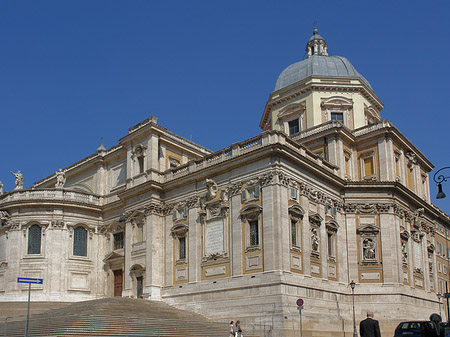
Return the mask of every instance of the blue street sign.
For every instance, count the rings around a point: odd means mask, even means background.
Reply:
[[[28,283],[37,284],[41,284],[43,283],[43,279],[31,278],[17,278],[17,282],[20,283]]]

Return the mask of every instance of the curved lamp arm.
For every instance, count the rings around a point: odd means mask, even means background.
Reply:
[[[433,177],[434,182],[437,183],[438,187],[438,192],[436,196],[436,199],[441,199],[446,197],[446,196],[442,189],[442,182],[446,182],[450,177],[450,176],[446,176],[443,174],[438,175],[438,173],[446,169],[450,169],[450,167],[444,167],[435,172],[435,173]]]

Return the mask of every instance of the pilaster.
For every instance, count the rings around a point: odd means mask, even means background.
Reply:
[[[161,286],[163,285],[164,275],[164,243],[160,216],[156,214],[151,213],[146,216],[146,259],[145,282],[144,293],[150,294],[150,300],[161,300]]]
[[[395,225],[395,219],[392,214],[380,213],[379,216],[382,253],[383,275],[384,283],[391,283],[398,282],[396,268],[401,261],[398,260],[398,253],[400,237],[396,226]]]
[[[305,275],[311,275],[311,239],[310,235],[311,227],[309,221],[309,199],[305,196],[302,195],[300,198],[301,200],[301,205],[303,205],[305,212],[303,219],[302,244],[303,243],[302,249],[303,261],[303,269]]]
[[[131,297],[132,293],[132,278],[130,274],[131,262],[131,258],[132,236],[132,226],[131,221],[127,221],[125,227],[124,248],[125,246],[124,253],[124,280],[122,296],[125,297]]]
[[[231,243],[230,241],[231,252],[230,256],[231,258],[232,272],[232,276],[242,275],[243,271],[243,245],[243,238],[242,225],[240,215],[241,203],[241,199],[239,194],[231,196],[230,222]]]
[[[355,282],[359,282],[358,267],[358,260],[359,262],[358,253],[358,241],[356,231],[356,215],[353,213],[347,213],[345,217],[346,219],[346,227],[348,240],[347,244],[349,271],[348,276],[349,274],[349,280],[344,280],[347,282],[354,280]]]
[[[199,217],[198,207],[194,207],[189,210],[189,215],[188,248],[188,253],[189,275],[189,282],[196,282],[201,280],[201,258],[202,254],[201,247],[201,227]]]

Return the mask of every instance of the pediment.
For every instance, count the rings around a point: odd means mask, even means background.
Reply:
[[[304,216],[305,212],[303,208],[299,205],[295,204],[295,205],[290,206],[288,210],[289,210],[289,214],[290,213],[297,216],[302,217]]]
[[[110,262],[115,261],[119,259],[123,259],[124,257],[124,255],[119,253],[115,251],[113,251],[104,258],[106,259],[103,259],[103,262],[107,263]]]
[[[241,209],[240,214],[242,216],[244,216],[250,214],[259,213],[262,211],[262,207],[258,205],[248,205]]]
[[[379,112],[372,106],[365,106],[365,112],[367,113],[376,119],[379,120],[381,119],[381,116]]]
[[[360,235],[376,235],[378,234],[380,230],[377,226],[373,225],[366,225],[362,226],[357,229],[357,233]]]
[[[404,230],[400,233],[400,235],[402,240],[408,241],[410,237],[410,235],[408,231]]]
[[[290,115],[305,111],[306,108],[304,104],[302,103],[294,103],[296,104],[291,104],[287,106],[280,110],[280,111],[278,114],[278,118],[282,119],[282,118],[290,116]]]
[[[309,221],[311,221],[319,224],[324,220],[322,216],[321,215],[317,213],[312,213],[314,214],[309,215]]]
[[[342,107],[349,108],[353,107],[353,101],[354,100],[339,96],[334,96],[324,100],[321,104],[322,107]]]
[[[332,219],[327,222],[326,223],[326,227],[331,230],[337,231],[339,229],[339,225],[336,221]]]

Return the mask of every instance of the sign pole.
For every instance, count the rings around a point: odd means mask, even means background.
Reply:
[[[296,302],[298,311],[299,311],[300,323],[300,337],[302,337],[302,311],[304,302],[303,299],[299,298]]]
[[[43,279],[33,278],[24,278],[18,277],[17,280],[18,283],[28,283],[28,294],[27,313],[25,329],[25,337],[28,337],[29,320],[30,308],[30,301],[31,289],[31,285],[32,283],[37,284],[43,284]]]
[[[28,283],[28,296],[27,313],[26,321],[25,332],[25,337],[28,337],[29,318],[30,306],[30,301],[31,287],[31,283]]]
[[[300,337],[302,337],[302,311],[303,307],[298,307],[300,319]]]

